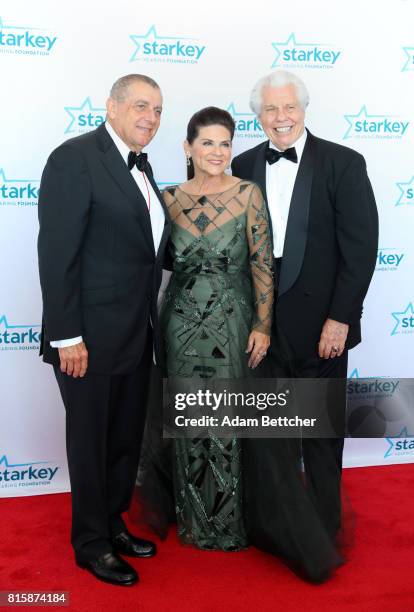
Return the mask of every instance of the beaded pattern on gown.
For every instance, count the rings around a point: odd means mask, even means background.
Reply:
[[[173,263],[173,272],[165,297],[161,320],[166,345],[168,377],[237,378],[248,376],[246,348],[249,334],[253,329],[270,335],[273,303],[272,249],[266,207],[259,187],[250,181],[241,180],[221,193],[205,195],[191,195],[176,187],[165,189],[164,196],[172,221],[170,252]],[[211,434],[206,439],[175,439],[174,450],[175,501],[179,537],[182,541],[207,549],[237,550],[246,546],[247,542],[242,519],[242,506],[240,441],[236,439],[220,439]]]

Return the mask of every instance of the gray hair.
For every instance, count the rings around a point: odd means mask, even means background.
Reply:
[[[305,110],[309,103],[309,94],[305,84],[302,80],[293,73],[283,70],[279,70],[271,73],[260,79],[255,85],[251,93],[250,100],[250,107],[256,115],[260,115],[262,104],[262,91],[264,87],[282,87],[288,85],[294,85],[299,102],[303,110]]]
[[[130,74],[119,78],[115,82],[112,86],[110,92],[110,97],[119,102],[123,102],[127,96],[129,92],[128,91],[130,85],[135,82],[143,82],[147,84],[156,89],[160,89],[159,85],[152,78],[142,74]]]

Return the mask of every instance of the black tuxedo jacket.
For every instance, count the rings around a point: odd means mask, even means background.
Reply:
[[[49,341],[82,336],[89,353],[88,372],[107,374],[129,373],[138,365],[144,348],[150,317],[153,325],[155,350],[158,360],[161,356],[157,308],[157,296],[161,280],[164,249],[169,236],[170,224],[168,214],[149,167],[147,175],[163,207],[165,214],[165,226],[160,246],[156,256],[153,242],[150,218],[145,200],[116,146],[105,127],[101,125],[98,129],[65,142],[50,155],[42,176],[39,197],[39,218],[40,228],[38,242],[39,267],[43,301],[43,358],[47,363],[59,364],[58,350],[51,347]]]
[[[290,205],[277,298],[275,304],[275,319],[297,358],[316,356],[322,327],[327,317],[350,325],[346,348],[352,348],[361,341],[360,320],[365,296],[375,267],[378,236],[378,216],[372,188],[368,177],[364,158],[354,150],[315,137],[308,131],[306,143],[300,163]],[[254,181],[260,185],[266,200],[266,152],[269,143],[266,141],[236,157],[232,164],[233,175]]]

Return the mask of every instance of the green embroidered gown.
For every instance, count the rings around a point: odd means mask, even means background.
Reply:
[[[168,375],[175,377],[240,378],[248,375],[246,348],[250,333],[253,329],[270,335],[273,303],[272,250],[266,208],[260,188],[252,182],[241,180],[222,193],[190,195],[178,187],[165,189],[164,196],[172,221],[170,252],[173,263],[173,273],[165,295],[161,319],[166,346]],[[179,537],[182,541],[207,549],[237,550],[246,546],[247,542],[242,519],[242,506],[240,441],[236,439],[220,439],[212,435],[203,439],[177,439],[174,445],[174,478],[176,511]]]

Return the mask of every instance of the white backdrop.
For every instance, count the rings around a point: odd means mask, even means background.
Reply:
[[[50,151],[63,141],[103,122],[105,101],[111,84],[118,76],[139,71],[154,77],[162,86],[165,108],[160,131],[148,151],[159,185],[177,183],[184,179],[185,161],[181,146],[189,116],[208,104],[230,109],[238,125],[233,154],[257,144],[264,136],[248,107],[249,91],[256,80],[273,68],[284,67],[296,72],[308,85],[311,101],[307,114],[307,125],[315,135],[355,148],[365,155],[380,211],[380,246],[377,269],[364,307],[362,344],[350,353],[350,377],[413,377],[414,303],[413,270],[414,160],[413,151],[414,35],[414,0],[325,1],[277,3],[260,0],[244,5],[236,0],[201,3],[186,1],[147,3],[119,0],[115,3],[42,0],[2,0],[0,7],[0,58],[2,91],[0,177],[0,496],[28,495],[69,490],[64,445],[64,412],[51,371],[37,356],[41,310],[36,251],[37,221],[36,196],[42,169]],[[346,466],[414,462],[414,442],[404,436],[414,432],[401,432],[402,439],[347,440],[345,462]]]

